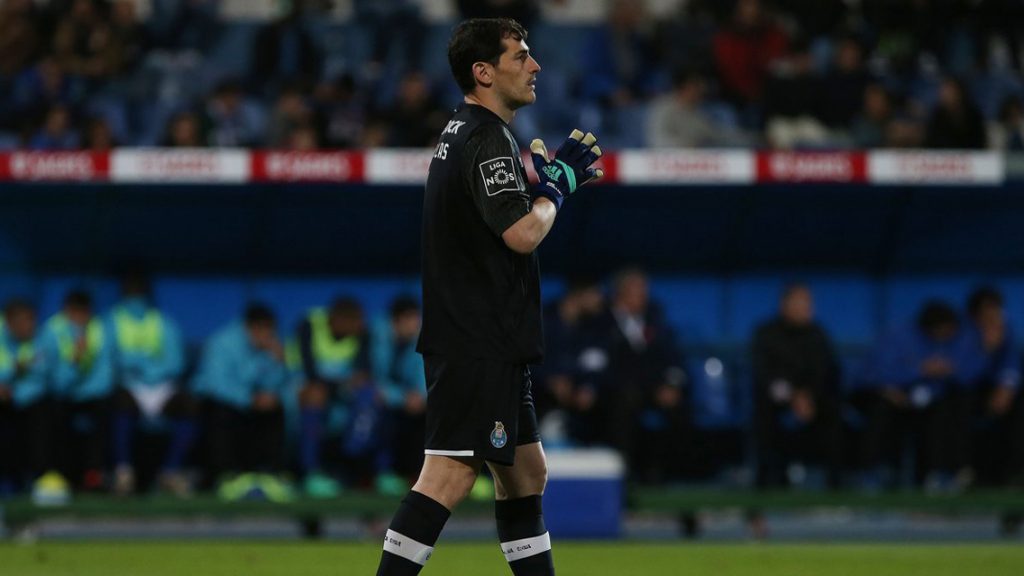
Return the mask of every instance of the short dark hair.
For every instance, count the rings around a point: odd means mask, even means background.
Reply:
[[[512,38],[518,41],[526,39],[528,34],[521,24],[511,18],[479,18],[464,21],[455,27],[448,45],[448,59],[454,79],[464,94],[470,94],[477,86],[472,66],[477,62],[487,62],[496,66],[505,49],[502,42],[506,38]]]
[[[4,315],[9,317],[19,312],[27,312],[35,314],[36,310],[34,305],[27,299],[20,297],[16,297],[6,301],[4,308]]]
[[[76,308],[86,310],[92,310],[92,297],[86,290],[80,289],[76,289],[71,291],[66,295],[63,303],[65,307],[72,308]]]
[[[274,313],[267,305],[257,302],[247,304],[244,313],[244,323],[249,326],[258,324],[271,325],[275,324],[275,317]]]
[[[781,291],[779,301],[783,303],[787,301],[798,292],[806,292],[813,297],[813,293],[810,287],[806,282],[800,281],[791,281],[786,283]]]
[[[363,313],[362,306],[355,298],[348,296],[339,296],[334,299],[330,305],[328,313],[330,317],[361,317]]]
[[[959,319],[954,309],[948,304],[939,300],[929,300],[924,304],[919,313],[917,319],[917,324],[920,330],[928,334],[932,333],[936,330],[948,326],[955,328],[959,328]]]
[[[968,298],[967,305],[968,313],[973,317],[980,313],[982,308],[988,306],[1003,307],[1004,301],[1000,292],[991,286],[983,286],[974,290]]]
[[[391,319],[395,320],[408,313],[418,313],[420,309],[419,302],[413,297],[408,295],[404,295],[395,298],[390,305],[390,310],[389,310]]]

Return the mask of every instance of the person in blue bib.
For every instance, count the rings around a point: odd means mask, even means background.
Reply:
[[[204,347],[193,385],[193,392],[203,400],[208,469],[215,480],[220,480],[220,495],[230,499],[241,496],[230,489],[248,476],[247,472],[258,472],[267,480],[284,470],[284,413],[280,401],[289,377],[284,362],[284,351],[277,334],[277,325],[274,313],[266,305],[255,303],[246,307],[243,319],[231,322],[210,337]]]
[[[134,447],[140,415],[150,428],[162,428],[170,432],[170,443],[159,469],[158,483],[161,488],[179,496],[187,496],[191,491],[191,482],[181,470],[197,435],[197,404],[183,388],[181,380],[185,367],[185,353],[178,324],[153,304],[148,279],[138,272],[129,272],[122,280],[122,298],[110,311],[106,320],[116,351],[115,379],[117,387],[114,398],[114,491],[122,495],[134,492],[136,484]]]
[[[410,489],[405,479],[418,476],[424,456],[420,447],[424,441],[426,410],[426,382],[422,357],[415,349],[421,323],[420,305],[413,297],[397,297],[391,304],[388,316],[379,319],[372,325],[370,356],[373,381],[384,401],[385,413],[384,424],[381,428],[382,445],[378,450],[376,488],[380,493],[402,495]]]
[[[369,380],[368,345],[362,308],[358,302],[349,297],[339,297],[334,300],[328,309],[313,309],[298,326],[297,335],[304,382],[299,392],[300,418],[300,470],[304,477],[304,489],[308,496],[326,498],[336,496],[341,488],[337,481],[325,471],[322,461],[323,440],[332,432],[344,436],[343,451],[353,459],[361,459],[373,450],[374,432],[377,423],[376,394]]]
[[[37,314],[33,305],[26,300],[14,299],[6,303],[0,326],[0,496],[11,493],[23,480],[40,478],[43,474],[56,468],[56,462],[52,461],[54,424],[52,400],[47,397],[45,379],[41,373],[36,351]]]
[[[60,432],[66,437],[58,439],[59,457],[64,468],[77,472],[81,471],[80,486],[87,491],[97,491],[106,488],[108,457],[110,434],[110,401],[114,386],[114,344],[102,320],[94,315],[91,294],[81,290],[73,290],[65,297],[62,310],[46,321],[39,339],[38,349],[48,391],[57,399],[60,416],[56,419],[66,427]]]

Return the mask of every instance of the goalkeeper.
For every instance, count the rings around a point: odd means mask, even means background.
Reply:
[[[531,186],[509,125],[517,109],[536,101],[534,86],[540,67],[525,45],[527,33],[516,21],[505,19],[478,19],[465,21],[452,32],[447,59],[465,98],[441,134],[427,178],[423,217],[423,324],[417,350],[423,354],[428,389],[425,458],[420,477],[395,514],[386,535],[378,576],[416,575],[428,559],[451,510],[467,495],[484,463],[495,477],[497,527],[502,549],[516,576],[554,574],[550,542],[543,520],[541,498],[546,482],[546,468],[531,392],[529,365],[542,361],[541,302],[537,248],[549,232],[565,200],[579,187],[602,174],[591,166],[601,154],[593,135],[574,131],[551,159],[539,139],[530,144],[539,182]]]

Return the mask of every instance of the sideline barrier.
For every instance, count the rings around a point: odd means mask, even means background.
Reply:
[[[47,181],[137,183],[200,183],[323,182],[378,184],[418,184],[424,181],[432,155],[431,151],[403,149],[378,149],[362,151],[322,151],[304,152],[234,149],[148,149],[124,148],[105,153],[77,151],[61,152],[0,152],[0,181]],[[817,183],[901,185],[947,184],[952,185],[999,185],[1007,180],[1007,156],[997,151],[903,151],[797,152],[721,150],[661,150],[633,149],[607,153],[599,163],[606,172],[604,183],[635,185]],[[531,166],[527,153],[523,153],[526,166]]]

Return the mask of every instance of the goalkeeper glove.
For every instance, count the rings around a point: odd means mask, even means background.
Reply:
[[[549,158],[546,148],[542,140],[538,139],[533,140],[530,147],[533,162],[539,181],[534,187],[532,194],[533,199],[542,196],[548,198],[559,209],[566,198],[579,187],[603,176],[602,170],[590,167],[602,154],[600,148],[595,145],[597,138],[591,133],[584,134],[578,129],[573,131],[557,151],[553,160]]]

